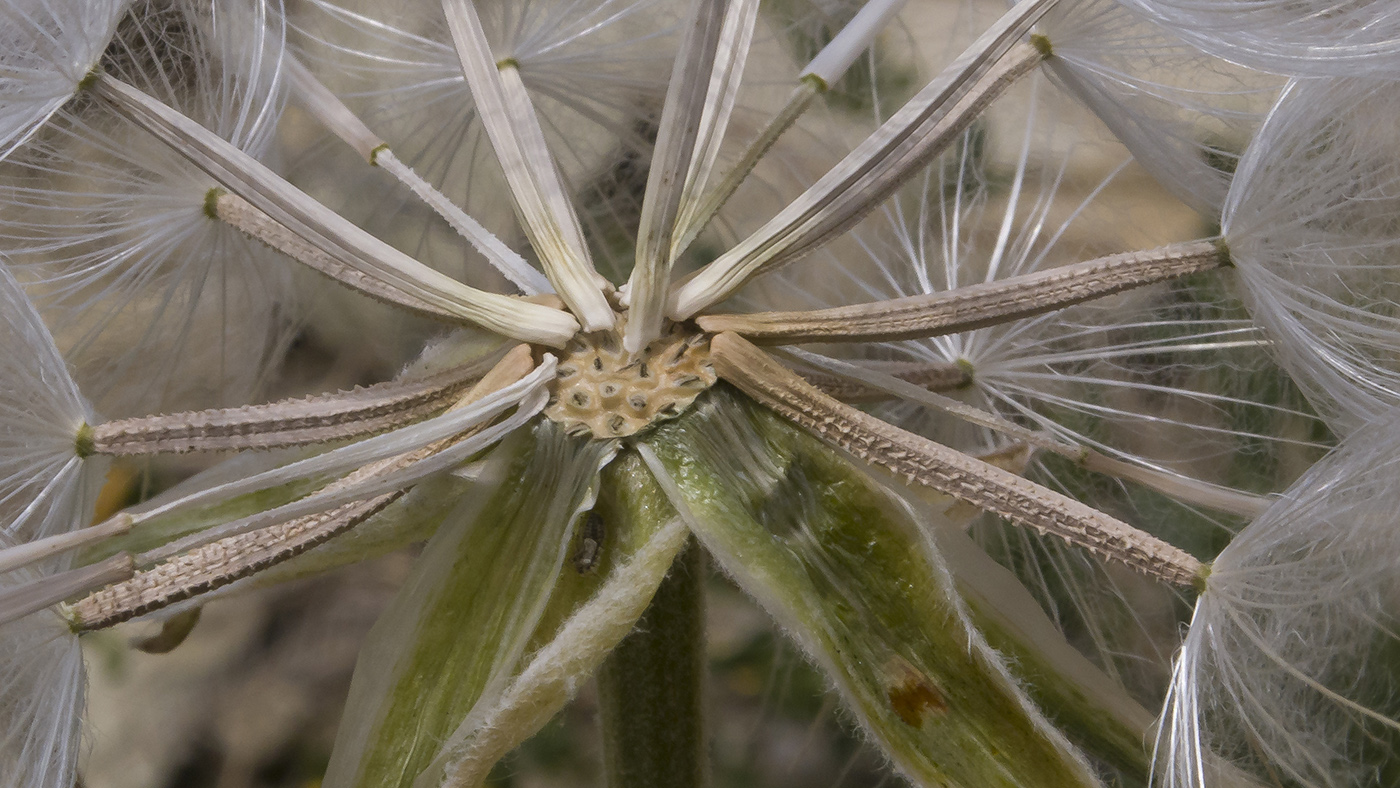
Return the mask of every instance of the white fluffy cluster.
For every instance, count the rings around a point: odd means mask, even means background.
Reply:
[[[1400,576],[1395,561],[1400,552],[1400,492],[1395,483],[1400,432],[1393,417],[1371,426],[1310,470],[1228,546],[1214,562],[1179,658],[1158,744],[1164,785],[1175,787],[1230,784],[1232,764],[1259,778],[1276,774],[1288,784],[1323,787],[1383,784],[1392,773],[1400,732],[1400,696],[1395,677],[1400,645]]]

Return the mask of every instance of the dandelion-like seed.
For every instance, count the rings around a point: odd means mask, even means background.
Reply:
[[[1279,247],[1320,227],[1376,247],[1394,228],[1346,212],[1377,197],[1330,188],[1295,225],[1269,220],[1260,203],[1303,204],[1271,158],[1289,143],[1366,166],[1343,115],[1312,136],[1279,126],[1291,111],[1389,89],[1292,87],[1259,130],[1277,80],[1205,55],[1180,3],[1028,0],[1004,8],[898,109],[885,106],[876,54],[904,3],[872,0],[825,32],[799,68],[771,53],[798,34],[754,0],[690,0],[683,12],[649,0],[519,5],[457,0],[390,20],[316,0],[291,8],[249,0],[149,0],[42,34],[77,10],[3,0],[4,13],[27,16],[49,66],[0,54],[0,79],[40,70],[35,90],[3,94],[0,307],[0,764],[26,788],[67,788],[75,779],[83,680],[77,636],[147,616],[165,622],[166,649],[186,635],[201,605],[244,587],[313,574],[426,541],[414,569],[362,646],[325,786],[474,786],[597,676],[609,784],[701,786],[709,776],[702,712],[704,562],[712,561],[770,615],[826,678],[852,722],[903,779],[922,786],[1026,786],[1327,784],[1327,774],[1389,774],[1396,756],[1368,743],[1395,736],[1388,563],[1367,590],[1344,584],[1325,551],[1380,563],[1382,512],[1347,503],[1312,542],[1290,526],[1331,495],[1351,496],[1334,469],[1373,448],[1342,453],[1272,502],[1286,462],[1329,441],[1273,356],[1342,433],[1389,399],[1385,337],[1357,315],[1390,297],[1341,288],[1366,302],[1298,317],[1271,305],[1273,276],[1318,293],[1315,268],[1277,266]],[[203,371],[216,397],[245,401],[286,347],[294,270],[448,329],[393,381],[311,397],[172,412],[210,393],[184,383]],[[1065,240],[1128,165],[1109,166],[1086,196],[1062,198],[1071,152],[1058,151],[1044,107],[1078,97],[1151,173],[1199,209],[1223,212],[1224,233],[1135,251]],[[361,176],[413,197],[411,207],[328,205],[281,175],[269,150],[285,103],[297,106],[358,157]],[[237,450],[244,454],[91,526],[95,488],[108,458]],[[869,80],[862,139],[812,179],[785,158],[785,140],[841,124],[808,120],[844,81]],[[1132,639],[1150,629],[1132,603],[1168,608],[1198,593],[1154,764],[1150,705],[1163,698],[1167,655]],[[1292,617],[1267,606],[1282,590],[1249,574],[1281,557],[1303,566],[1325,605]],[[1347,621],[1329,655],[1364,644],[1365,686],[1343,686],[1333,663],[1297,655],[1333,609]],[[986,155],[990,112],[1009,95],[1031,96],[1005,172]],[[744,104],[758,62],[787,97],[759,113]],[[1308,321],[1328,323],[1369,363],[1340,364]],[[1276,678],[1315,719],[1253,697]],[[139,341],[118,355],[104,349],[136,324]],[[1232,266],[1263,330],[1233,298]],[[1226,533],[1255,520],[1210,566]]]

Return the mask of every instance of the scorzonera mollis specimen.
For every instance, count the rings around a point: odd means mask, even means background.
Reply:
[[[756,0],[407,3],[4,0],[0,71],[0,518],[1,763],[19,786],[70,786],[77,778],[85,678],[80,636],[139,618],[163,622],[173,648],[204,605],[244,589],[322,573],[421,542],[415,567],[362,647],[325,785],[476,785],[595,677],[608,783],[699,785],[711,779],[702,704],[705,567],[717,566],[784,630],[841,701],[844,715],[902,779],[921,786],[1368,785],[1393,782],[1397,767],[1397,592],[1388,464],[1395,433],[1395,62],[1382,3],[1253,3],[1222,25],[1218,11],[1167,0],[1024,0],[1018,3],[761,3]],[[293,400],[266,397],[297,331],[338,335],[403,367],[392,380]],[[99,518],[93,503],[109,463],[187,453],[239,452],[171,489]],[[1137,233],[1117,183],[1152,178],[1184,204]],[[293,166],[292,141],[323,136],[329,169]],[[1194,600],[1195,618],[1182,642],[1172,628]]]

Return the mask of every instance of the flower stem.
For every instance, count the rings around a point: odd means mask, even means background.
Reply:
[[[705,554],[693,541],[682,552],[632,633],[617,647],[604,664],[598,676],[605,768],[608,788],[649,788],[656,785],[671,788],[698,788],[708,783],[707,744],[703,720],[703,677],[705,672],[704,597]]]

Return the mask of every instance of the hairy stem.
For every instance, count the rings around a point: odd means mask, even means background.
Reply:
[[[611,653],[598,675],[606,783],[611,788],[699,788],[707,784],[707,746],[703,720],[703,679],[705,671],[704,596],[705,554],[693,540],[681,554],[632,633]]]

